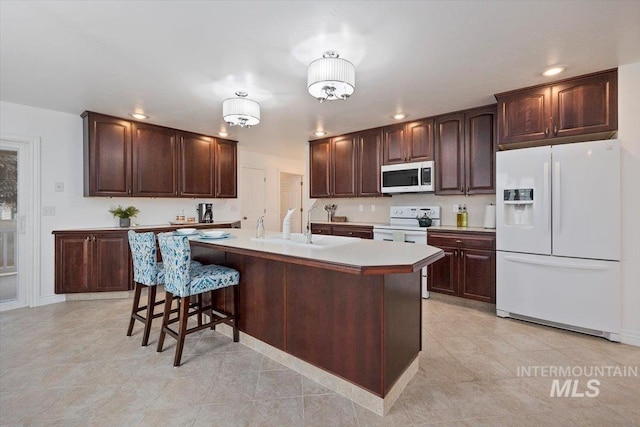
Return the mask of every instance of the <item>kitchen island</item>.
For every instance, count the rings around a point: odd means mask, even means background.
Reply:
[[[240,271],[240,328],[242,342],[381,415],[386,413],[418,368],[418,354],[421,348],[421,314],[420,269],[443,257],[442,249],[424,245],[418,246],[333,236],[314,236],[314,244],[308,245],[299,237],[289,242],[270,238],[256,239],[252,230],[227,229],[232,237],[224,239],[191,238],[192,258],[201,262],[222,264]],[[221,309],[233,312],[233,294],[227,289],[219,291],[215,304]]]

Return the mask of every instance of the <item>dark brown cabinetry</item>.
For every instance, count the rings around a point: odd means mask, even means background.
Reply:
[[[310,142],[310,198],[337,197],[369,197],[381,195],[380,178],[380,171],[382,151],[382,134],[381,129],[373,129],[362,132],[344,135],[335,138],[319,140]]]
[[[498,102],[498,143],[502,149],[539,145],[609,138],[617,129],[617,69],[560,81],[550,84],[537,86],[503,93],[495,95]]]
[[[176,197],[178,193],[178,153],[176,141],[177,137],[175,130],[158,126],[132,122],[133,134],[133,170],[135,174],[133,181],[133,197]]]
[[[83,113],[84,146],[84,196],[106,196],[111,197],[130,196],[132,191],[132,179],[131,172],[132,158],[131,154],[132,137],[131,122],[117,118],[89,112]]]
[[[55,290],[56,294],[69,293],[123,291],[133,289],[131,260],[127,233],[128,228],[111,230],[76,230],[54,231],[55,241]],[[194,228],[240,228],[240,221],[229,223],[205,224],[188,224]],[[178,227],[165,227],[137,229],[138,233],[151,231],[156,233],[172,231]]]
[[[55,263],[56,267],[55,282],[56,293],[119,291],[131,289],[129,253],[127,234],[122,232],[102,233],[95,233],[79,233],[57,234],[55,240]]]
[[[495,152],[497,147],[496,142],[496,106],[492,105],[436,117],[435,121],[436,195],[450,195],[461,194],[465,195],[495,193]]]
[[[428,267],[428,291],[438,292],[491,303],[495,303],[496,272],[495,243],[495,235],[484,233],[429,231],[428,236],[428,244],[443,249],[445,256]]]
[[[180,182],[179,195],[182,197],[195,197],[208,198],[215,197],[215,176],[214,172],[215,168],[214,158],[215,154],[215,142],[214,138],[201,135],[184,132],[178,132],[178,158],[180,159],[179,170],[179,184]]]
[[[385,165],[417,161],[433,160],[434,130],[434,122],[432,118],[428,118],[417,121],[388,126],[383,129],[384,140],[383,151],[383,164]]]
[[[340,224],[320,224],[312,223],[311,228],[312,234],[334,235],[337,236],[354,237],[366,239],[373,239],[373,226]]]
[[[169,128],[132,121],[85,111],[82,115],[84,122],[84,195],[118,197],[128,196],[143,197],[174,197],[237,198],[237,155],[236,142],[214,138]]]
[[[215,145],[216,149],[215,160],[215,182],[216,190],[215,197],[222,198],[237,198],[237,143],[233,141],[217,140]]]

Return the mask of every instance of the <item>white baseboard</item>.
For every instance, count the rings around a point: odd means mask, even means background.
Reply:
[[[36,306],[40,306],[52,304],[66,301],[66,297],[67,296],[63,295],[53,294],[55,295],[52,295],[41,297],[39,299]]]
[[[630,345],[640,347],[640,332],[634,331],[623,331],[620,335],[621,339],[621,343]]]

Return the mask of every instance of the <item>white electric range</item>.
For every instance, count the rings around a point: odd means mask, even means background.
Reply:
[[[417,219],[426,215],[432,220],[432,226],[436,226],[440,225],[441,210],[439,206],[394,206],[390,208],[390,221],[389,225],[375,225],[373,228],[374,236],[374,240],[393,241],[426,245],[427,243],[427,227],[420,227]],[[422,278],[421,282],[423,299],[429,298],[429,293],[427,290],[427,267],[422,269]]]

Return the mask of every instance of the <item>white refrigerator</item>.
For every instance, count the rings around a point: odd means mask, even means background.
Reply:
[[[518,318],[604,337],[613,341],[620,341],[621,317],[621,280],[620,265],[621,237],[620,146],[619,140],[606,140],[502,151],[497,153],[497,208],[496,212],[497,268],[496,310],[498,316]]]

